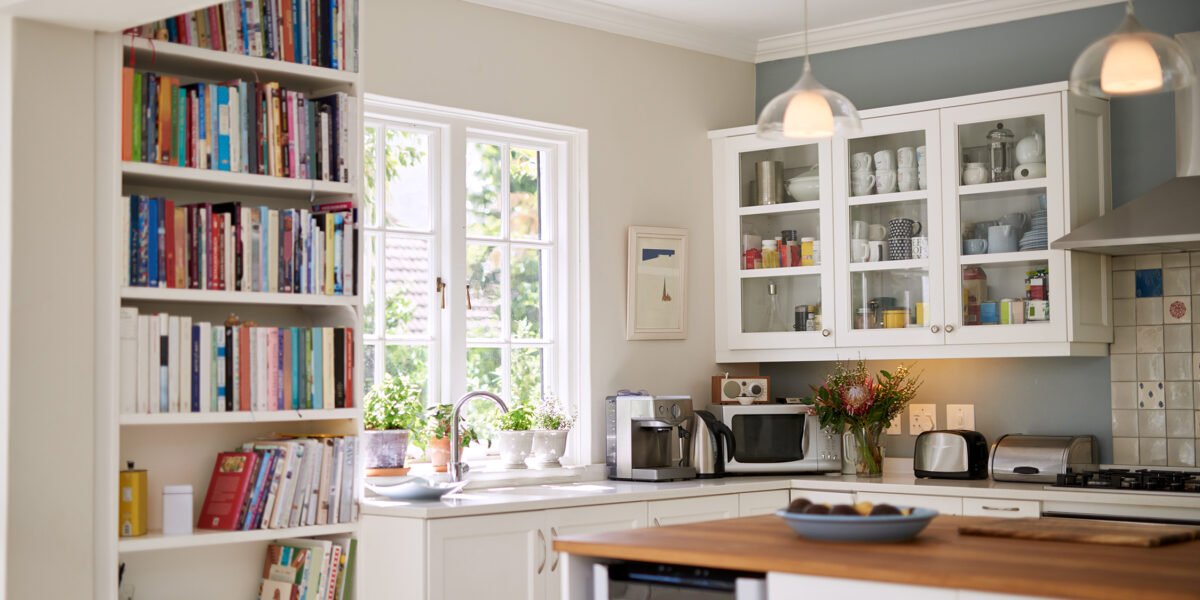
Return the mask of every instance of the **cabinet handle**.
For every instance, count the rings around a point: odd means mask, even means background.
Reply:
[[[660,522],[658,518],[654,518],[652,521],[653,527],[657,527],[661,526]]]
[[[542,553],[542,557],[536,573],[540,575],[544,569],[547,557],[546,539],[542,530],[538,529],[538,536],[540,543]]]
[[[1013,512],[1017,512],[1020,510],[1019,507],[996,507],[984,505],[980,507],[984,510],[993,511]]]
[[[952,333],[954,330],[954,325],[952,324],[947,324],[945,327],[945,331],[948,333]]]
[[[940,330],[939,326],[935,324],[931,326],[931,332],[935,334],[939,332]]]
[[[831,335],[831,331],[828,329],[822,329],[821,333],[823,337],[828,337]]]
[[[551,572],[555,571],[559,562],[560,553],[551,549],[552,552],[554,552],[554,560],[550,568]],[[558,537],[558,534],[555,527],[551,527],[551,542]]]

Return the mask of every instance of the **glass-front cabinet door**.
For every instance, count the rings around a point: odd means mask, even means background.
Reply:
[[[1040,342],[1066,339],[1065,252],[1048,250],[1048,241],[1064,235],[1062,107],[1061,94],[1048,94],[946,109],[941,111],[942,178],[945,195],[943,240],[948,244],[943,255],[947,277],[945,329],[947,344]]]
[[[931,112],[864,118],[862,133],[834,144],[836,213],[833,243],[837,264],[837,337],[841,346],[921,345],[942,344],[943,304],[941,175],[937,113]]]
[[[768,142],[749,135],[731,139],[722,169],[727,175],[722,197],[730,200],[725,213],[724,240],[718,240],[726,272],[738,275],[727,279],[728,332],[729,346],[734,349],[813,348],[833,347],[833,257],[827,233],[833,230],[830,142],[795,143]]]

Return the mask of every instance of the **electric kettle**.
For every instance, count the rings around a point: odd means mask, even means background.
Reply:
[[[696,470],[696,478],[716,478],[725,476],[725,464],[735,451],[735,443],[732,430],[709,411],[695,410],[694,430],[692,436],[691,466]]]

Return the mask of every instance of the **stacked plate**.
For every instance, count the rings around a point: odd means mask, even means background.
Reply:
[[[1029,231],[1022,238],[1019,243],[1019,250],[1023,251],[1042,250],[1047,249],[1047,211],[1043,209],[1034,211]]]

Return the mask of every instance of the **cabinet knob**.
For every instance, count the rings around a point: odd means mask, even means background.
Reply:
[[[954,325],[952,324],[947,324],[945,327],[945,332],[950,333],[954,331]]]
[[[939,325],[933,324],[930,329],[932,333],[937,334],[940,330]]]
[[[823,337],[828,337],[831,335],[831,331],[828,329],[822,329],[821,333]]]

